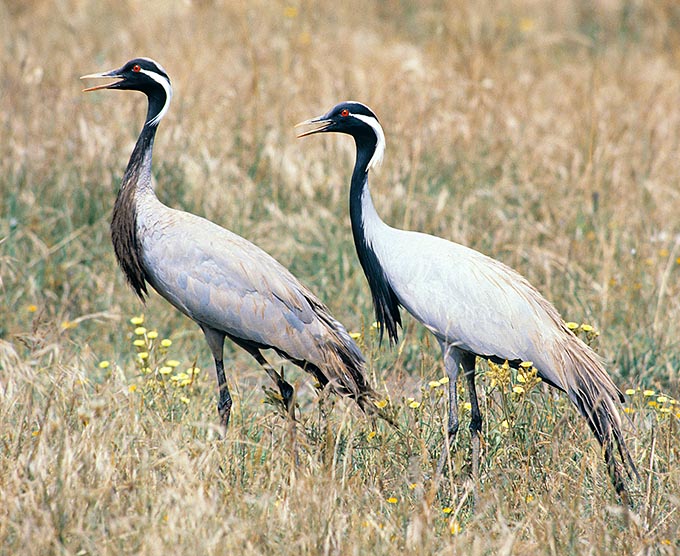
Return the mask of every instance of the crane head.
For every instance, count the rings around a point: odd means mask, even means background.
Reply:
[[[147,125],[156,125],[167,111],[172,95],[171,83],[168,75],[161,65],[149,58],[140,57],[129,61],[121,67],[107,72],[89,74],[81,77],[81,79],[100,78],[114,78],[119,80],[113,82],[84,89],[85,92],[107,89],[134,90],[145,93],[149,100],[149,112],[147,116]]]
[[[360,132],[367,125],[371,126],[370,120],[378,123],[377,117],[368,106],[358,102],[351,101],[347,101],[336,105],[325,115],[298,123],[295,127],[306,127],[309,128],[297,134],[299,138],[321,132],[339,132],[353,135]]]
[[[354,137],[358,144],[364,144],[373,149],[373,153],[367,166],[367,170],[380,163],[384,154],[385,144],[385,138],[383,130],[374,112],[367,106],[361,103],[352,101],[347,101],[336,105],[325,115],[298,123],[295,127],[303,127],[308,128],[296,134],[298,138],[322,132],[336,132],[349,134]]]
[[[107,72],[89,74],[81,77],[80,79],[100,78],[115,78],[119,80],[114,82],[95,86],[84,89],[84,92],[106,89],[137,90],[148,94],[149,91],[159,86],[166,90],[170,87],[170,80],[168,75],[161,65],[151,59],[139,57],[131,60],[121,67]]]

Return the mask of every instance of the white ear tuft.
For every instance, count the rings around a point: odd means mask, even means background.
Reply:
[[[367,166],[367,171],[380,165],[383,159],[386,145],[384,132],[381,125],[375,117],[358,114],[351,114],[356,118],[364,122],[372,128],[376,136],[376,147],[373,155]]]

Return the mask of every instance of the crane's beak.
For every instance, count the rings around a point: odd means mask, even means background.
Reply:
[[[123,79],[123,76],[119,75],[119,70],[113,70],[108,72],[88,74],[80,77],[80,79],[103,78],[112,78]],[[83,89],[83,92],[87,92],[104,89],[115,88],[122,82],[120,81],[116,81],[114,82],[95,86]]]
[[[326,131],[334,124],[333,120],[328,119],[324,116],[312,119],[301,122],[295,125],[295,128],[306,127],[310,129],[303,130],[297,133],[297,138],[301,138],[310,135]]]

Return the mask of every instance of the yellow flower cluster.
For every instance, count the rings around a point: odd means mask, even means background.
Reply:
[[[169,357],[168,350],[172,345],[172,341],[166,337],[159,340],[159,331],[145,327],[144,314],[130,318],[130,324],[134,326],[132,333],[132,343],[136,351],[135,363],[141,376],[146,377],[143,381],[142,393],[152,395],[158,389],[165,389],[168,385],[178,392],[176,399],[185,404],[190,402],[189,398],[183,395],[179,395],[179,391],[190,387],[194,384],[200,369],[194,364],[185,370],[180,370],[181,362]],[[137,385],[133,384],[127,390],[132,393],[137,391]],[[102,360],[100,367],[105,368],[110,362]]]
[[[625,407],[624,411],[630,415],[644,408],[652,408],[660,417],[673,415],[680,420],[680,402],[672,397],[655,391],[651,389],[630,388],[625,390],[625,394],[630,398],[631,404]]]
[[[538,376],[538,372],[531,361],[525,361],[520,363],[516,378],[517,383],[513,387],[513,393],[520,395],[530,391],[543,380]]]
[[[493,362],[489,361],[489,369],[486,374],[486,376],[490,381],[490,387],[492,388],[498,385],[501,390],[505,390],[511,383],[511,369],[507,359],[501,366]]]
[[[600,333],[591,325],[583,323],[581,324],[571,321],[569,322],[565,322],[565,326],[576,335],[580,337],[586,344],[590,345],[599,337]]]

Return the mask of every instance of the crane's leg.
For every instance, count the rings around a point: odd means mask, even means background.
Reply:
[[[294,418],[294,388],[283,378],[283,372],[280,374],[273,368],[259,351],[253,352],[252,353],[255,358],[265,370],[277,386],[285,404],[286,409],[289,415]]]
[[[476,355],[465,353],[462,358],[462,363],[464,374],[468,386],[471,408],[471,418],[469,427],[471,434],[472,462],[472,473],[474,484],[474,494],[475,502],[478,502],[479,495],[478,492],[479,469],[482,421],[481,414],[479,407],[475,383],[475,371]]]
[[[229,422],[232,403],[232,399],[228,387],[224,370],[223,359],[223,348],[225,336],[223,332],[217,330],[200,324],[203,331],[214,358],[215,363],[219,394],[218,411],[220,418],[220,422],[225,433]]]
[[[448,429],[448,435],[445,439],[444,444],[437,467],[437,475],[440,475],[449,454],[458,431],[459,426],[457,396],[457,379],[460,367],[461,359],[461,352],[456,348],[439,340],[444,360],[446,373],[449,380],[448,396],[449,400]]]
[[[228,387],[224,370],[223,360],[215,358],[215,362],[219,393],[218,410],[220,418],[220,422],[225,432],[228,426],[232,404],[232,399]]]

